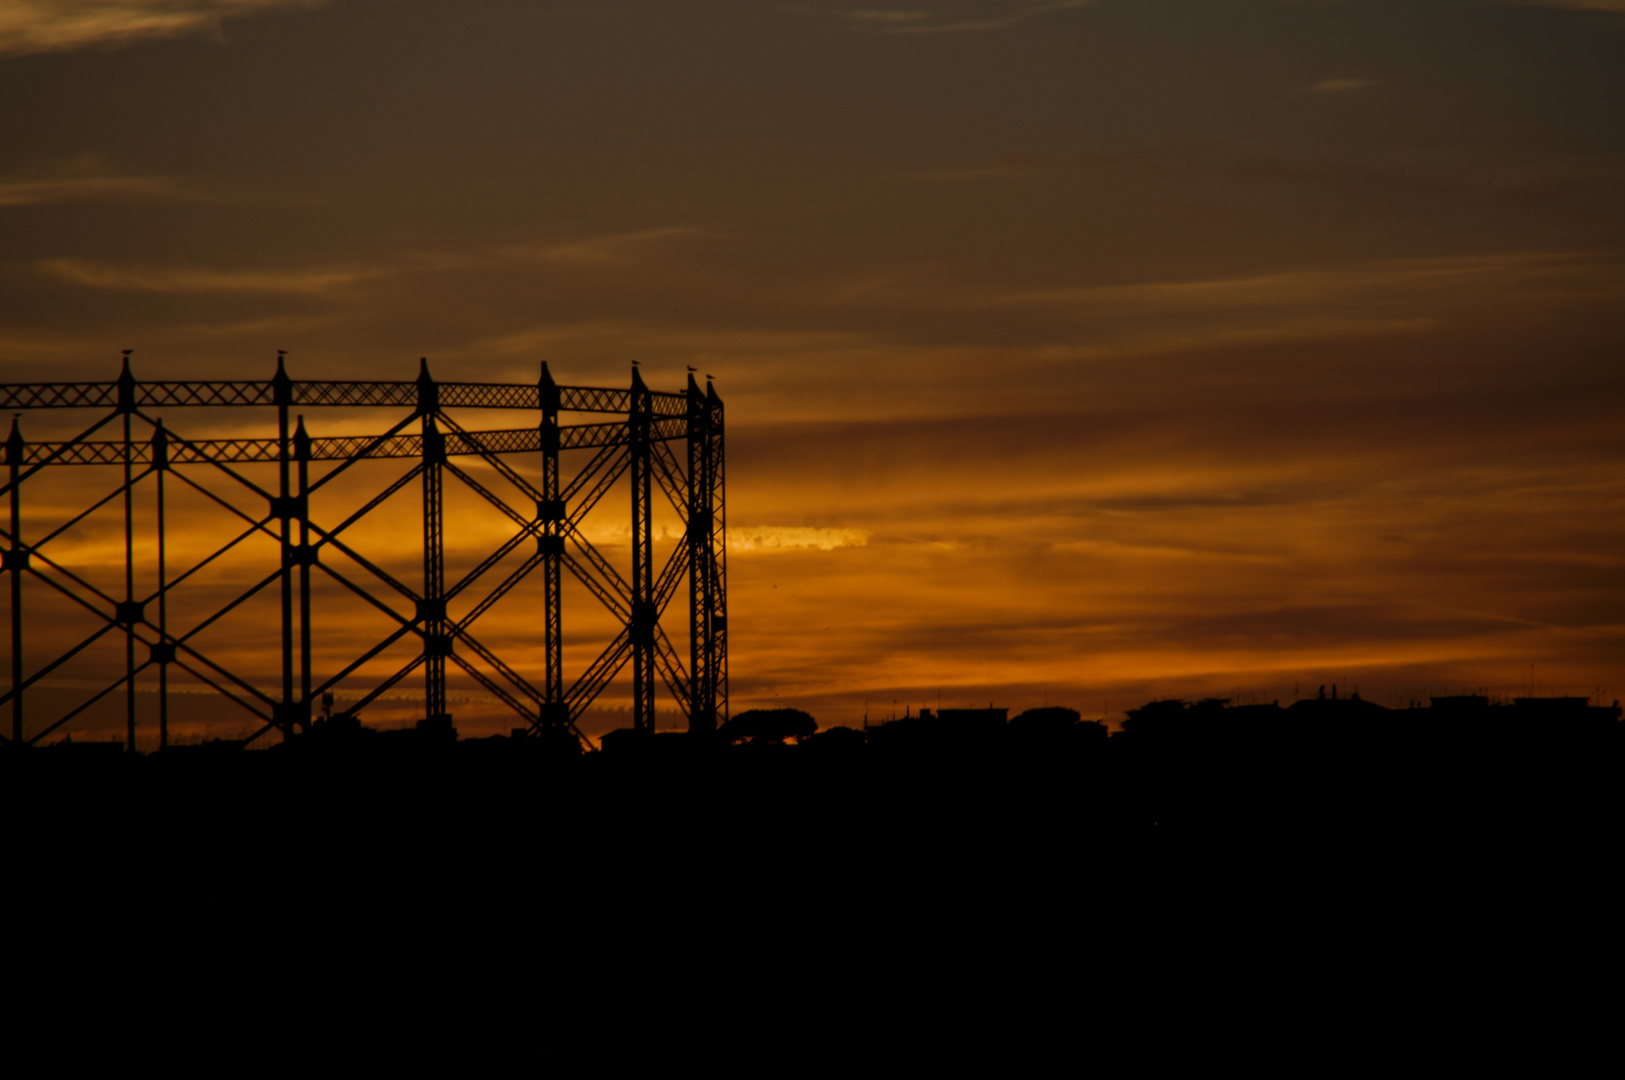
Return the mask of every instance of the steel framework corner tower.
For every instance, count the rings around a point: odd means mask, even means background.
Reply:
[[[722,402],[709,382],[703,395],[691,373],[687,386],[689,502],[687,512],[687,544],[689,563],[692,688],[690,730],[703,732],[715,731],[719,717],[727,717],[727,669],[726,556]]]

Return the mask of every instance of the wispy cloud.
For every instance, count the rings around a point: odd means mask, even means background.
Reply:
[[[63,161],[43,162],[0,178],[0,207],[79,202],[181,201],[192,202],[219,202],[227,200],[208,192],[196,181],[174,176],[129,173],[116,168],[95,155],[86,154]]]
[[[524,260],[536,259],[565,263],[607,265],[624,264],[637,261],[647,256],[654,247],[673,241],[698,238],[707,235],[705,230],[696,227],[679,226],[605,235],[555,244],[507,249],[507,255]]]
[[[871,533],[859,529],[770,526],[731,528],[728,538],[729,551],[753,553],[798,550],[821,550],[825,551],[867,546]]]
[[[193,197],[171,178],[159,176],[100,176],[14,181],[0,181],[0,207],[72,202],[100,202],[146,200],[183,200]]]
[[[393,271],[379,267],[330,267],[288,270],[239,270],[201,269],[143,266],[117,266],[83,259],[55,258],[41,261],[38,265],[43,274],[77,285],[96,288],[172,293],[199,292],[232,293],[317,293],[387,275]]]
[[[1625,155],[1614,153],[1513,160],[1490,153],[1468,157],[1455,150],[1428,149],[1384,156],[1238,155],[1212,145],[1188,144],[1140,148],[1082,148],[1066,151],[1005,156],[994,159],[945,163],[939,167],[898,174],[899,180],[939,183],[995,183],[1071,173],[1133,174],[1155,182],[1176,184],[1219,183],[1255,190],[1264,185],[1319,191],[1367,206],[1412,208],[1430,203],[1455,209],[1467,204],[1578,206],[1585,192],[1616,183],[1625,173]]]
[[[1317,96],[1347,94],[1367,89],[1379,85],[1379,81],[1359,78],[1327,78],[1296,88],[1289,93],[1288,97],[1294,97],[1312,95]]]
[[[457,251],[429,251],[402,254],[385,263],[342,263],[280,269],[234,269],[110,263],[76,258],[47,258],[34,264],[41,275],[84,287],[168,293],[322,293],[350,285],[416,273],[474,270],[504,265],[550,263],[611,268],[632,265],[646,258],[656,246],[677,239],[705,235],[703,230],[690,227],[673,227],[630,233],[611,234],[552,244],[525,245]],[[0,205],[5,205],[5,187],[0,184]]]
[[[795,8],[789,9],[838,19],[855,31],[892,34],[943,34],[988,32],[1008,29],[1040,15],[1089,6],[1094,0],[1051,0],[1051,2],[1013,6],[1007,3],[956,4],[950,9],[941,6],[929,9],[881,9]]]
[[[310,9],[323,6],[328,0],[8,0],[0,6],[0,56],[71,50],[91,47],[118,48],[138,40],[198,34],[219,34],[225,19],[278,9]]]
[[[1381,261],[1332,268],[1295,270],[1259,275],[1196,280],[1033,290],[987,298],[988,304],[1096,306],[1116,311],[1170,312],[1208,309],[1229,311],[1247,307],[1302,308],[1325,312],[1348,306],[1368,308],[1382,298],[1408,298],[1421,289],[1478,288],[1490,283],[1531,287],[1534,281],[1569,280],[1589,281],[1610,270],[1617,281],[1618,269],[1583,253],[1518,253],[1465,257],[1439,257]]]
[[[829,13],[852,23],[880,27],[894,27],[925,22],[931,18],[930,12],[922,10],[901,11],[897,10],[857,10],[834,12]]]
[[[1610,12],[1625,14],[1625,0],[1524,0],[1530,6],[1538,6]]]
[[[1483,6],[1514,6],[1539,7],[1610,12],[1625,14],[1625,0],[1478,0]],[[1304,0],[1294,0],[1294,2],[1304,2]]]

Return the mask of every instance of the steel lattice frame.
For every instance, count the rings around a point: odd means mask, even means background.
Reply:
[[[276,730],[289,739],[310,726],[314,702],[396,642],[415,634],[421,651],[350,707],[354,714],[422,666],[429,724],[446,726],[446,667],[459,668],[523,718],[531,735],[564,728],[583,740],[576,721],[630,661],[633,671],[635,729],[653,731],[657,671],[696,733],[711,733],[728,712],[723,407],[710,381],[703,392],[690,374],[685,393],[651,392],[634,367],[630,389],[557,386],[544,363],[538,384],[438,383],[424,365],[412,382],[294,381],[279,356],[275,377],[263,382],[138,382],[131,373],[128,352],[115,382],[0,385],[0,408],[20,411],[70,408],[107,410],[101,418],[67,442],[28,443],[17,420],[4,444],[10,524],[0,534],[10,593],[11,644],[10,729],[0,744],[32,746],[121,686],[126,690],[127,748],[135,749],[137,677],[156,666],[159,686],[159,746],[168,746],[169,668],[177,666],[263,721],[254,739]],[[267,694],[202,653],[193,640],[200,631],[274,583],[281,589],[281,695]],[[320,571],[393,620],[393,633],[319,683],[312,669],[311,577]],[[169,627],[168,598],[189,577],[255,534],[269,535],[280,545],[281,564],[261,581],[183,633]],[[402,582],[347,544],[340,534],[415,480],[421,481],[424,529],[422,590]],[[471,634],[474,621],[534,571],[543,575],[545,664],[540,687],[503,661]],[[24,720],[26,691],[108,633],[123,633],[125,674],[64,715],[30,729]],[[124,598],[91,584],[41,549],[90,514],[122,496],[124,514]],[[243,531],[177,577],[166,566],[165,481],[183,483],[241,519]],[[514,530],[508,540],[457,581],[445,579],[442,497],[448,474],[508,517]],[[25,536],[23,487],[69,465],[120,465],[123,481],[111,494],[44,536]],[[100,618],[94,634],[48,662],[25,671],[22,579],[36,579]],[[562,570],[574,575],[622,624],[619,634],[567,688],[562,670]],[[147,410],[176,407],[273,407],[279,425],[276,439],[188,440]],[[360,461],[411,459],[410,470],[336,526],[311,520],[310,496]],[[581,533],[580,523],[624,473],[632,483],[632,562],[630,583]],[[309,437],[296,407],[406,407],[406,417],[378,436]],[[142,600],[135,594],[134,493],[149,477],[153,480],[158,528],[156,591]],[[652,547],[652,494],[657,485],[685,523],[685,540],[656,575]],[[450,407],[538,411],[536,428],[467,431],[445,413]],[[447,605],[532,539],[536,550],[457,620],[448,616]],[[659,622],[686,575],[689,581],[690,653],[686,669]],[[519,509],[483,485],[454,459],[478,457],[534,503]],[[277,464],[275,491],[264,490],[233,467],[245,463]],[[179,466],[198,466],[239,498],[260,499],[259,512],[246,510]],[[542,465],[539,488],[503,460],[511,454],[538,454]],[[591,460],[560,489],[560,453],[593,449]],[[357,582],[321,558],[329,546],[371,575]],[[615,414],[611,422],[560,425],[560,413]],[[686,468],[669,445],[686,441]],[[136,439],[136,421],[150,428],[150,437]],[[313,462],[334,465],[313,479]],[[113,425],[121,438],[94,438]]]

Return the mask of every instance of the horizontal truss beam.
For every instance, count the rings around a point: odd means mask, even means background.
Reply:
[[[209,463],[275,463],[280,460],[281,444],[277,438],[210,440],[171,439],[167,455],[170,465]],[[381,440],[373,436],[348,436],[310,439],[310,461],[346,461],[359,457],[378,459],[421,459],[423,435],[400,434]],[[533,428],[470,432],[447,431],[443,435],[447,457],[540,452],[543,448],[542,431]],[[24,464],[97,465],[123,465],[125,445],[121,439],[104,441],[42,442],[27,444]],[[560,451],[628,445],[629,437],[625,424],[564,425],[558,428]],[[651,439],[662,442],[687,439],[686,421],[667,418],[653,423]],[[149,441],[131,444],[132,465],[152,465],[153,451]]]
[[[275,381],[138,382],[133,399],[137,407],[206,406],[219,407],[272,406],[278,405]],[[355,381],[289,381],[289,406],[417,406],[419,399],[418,381],[365,382]],[[50,408],[115,408],[121,404],[118,381],[0,385],[0,409],[15,410]],[[537,410],[543,407],[541,386],[513,384],[437,382],[438,403],[441,408],[486,408]],[[632,394],[625,389],[558,386],[558,410],[568,412],[628,413]],[[654,415],[681,419],[686,413],[686,395],[649,391]]]

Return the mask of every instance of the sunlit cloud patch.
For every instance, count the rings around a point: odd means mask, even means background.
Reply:
[[[203,33],[218,33],[225,18],[281,8],[315,8],[323,5],[326,0],[104,0],[100,3],[71,0],[11,0],[0,9],[0,55],[59,51],[93,47],[118,47],[137,40]]]
[[[767,526],[730,529],[728,539],[728,547],[731,552],[757,553],[801,550],[815,550],[830,551],[838,549],[865,547],[871,535],[866,531],[857,529]]]

